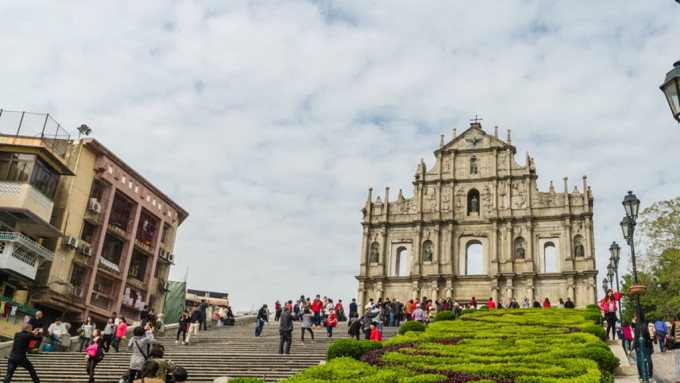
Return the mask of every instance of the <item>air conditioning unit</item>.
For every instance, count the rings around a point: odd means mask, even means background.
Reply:
[[[86,244],[83,244],[80,250],[83,255],[90,257],[92,254],[92,247]]]
[[[83,291],[81,287],[74,287],[73,294],[73,295],[77,297],[82,298],[83,294]]]
[[[88,209],[93,212],[97,214],[100,214],[101,212],[101,205],[97,200],[96,198],[91,198],[88,204]]]
[[[169,291],[169,282],[165,281],[163,282],[162,283],[162,289],[165,291]]]
[[[78,248],[79,243],[79,239],[75,237],[70,236],[66,236],[65,239],[64,245],[71,248],[76,249]]]
[[[174,263],[175,254],[171,253],[168,253],[167,258],[167,259],[170,263]]]
[[[160,258],[165,259],[167,260],[169,252],[166,250],[161,248],[159,252],[159,254]]]

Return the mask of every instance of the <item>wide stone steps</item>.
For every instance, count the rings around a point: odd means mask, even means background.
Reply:
[[[309,367],[320,364],[325,358],[325,353],[329,345],[335,340],[347,337],[345,324],[341,324],[335,329],[333,338],[327,337],[325,328],[314,329],[316,343],[312,343],[308,331],[305,335],[305,344],[301,345],[299,322],[295,322],[295,327],[290,355],[278,355],[278,323],[273,322],[269,325],[265,325],[262,335],[258,338],[254,337],[254,324],[230,327],[212,327],[207,331],[199,331],[199,343],[188,346],[175,343],[175,331],[168,331],[165,336],[158,339],[165,346],[165,358],[187,369],[191,383],[209,383],[219,376],[264,378],[268,382],[281,380]],[[29,357],[43,383],[87,383],[85,352],[69,352],[32,354]],[[95,378],[96,382],[109,383],[117,383],[128,368],[131,354],[126,347],[122,347],[120,353],[114,353],[113,348],[96,368]],[[29,375],[24,369],[18,368],[11,382],[31,382]],[[396,335],[398,328],[385,327],[382,339],[386,340]],[[4,374],[6,363],[2,368]]]

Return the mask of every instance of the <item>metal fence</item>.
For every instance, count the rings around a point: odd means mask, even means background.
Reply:
[[[40,138],[47,147],[63,158],[65,157],[70,138],[70,134],[57,122],[48,114],[44,114],[21,111],[13,111],[0,109],[0,134],[11,136],[24,137]]]

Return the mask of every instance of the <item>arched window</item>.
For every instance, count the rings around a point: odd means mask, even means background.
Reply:
[[[395,276],[407,276],[407,249],[404,247],[398,247],[397,252],[395,270]]]
[[[557,272],[557,254],[555,245],[551,242],[546,242],[544,246],[544,263],[545,267],[544,272],[547,273],[552,273]]]
[[[480,211],[480,196],[479,192],[475,189],[473,189],[468,192],[467,201],[467,215],[474,213],[478,215]]]
[[[483,272],[482,261],[483,263],[483,247],[480,241],[471,241],[467,243],[466,252],[466,271],[465,275],[481,275]]]

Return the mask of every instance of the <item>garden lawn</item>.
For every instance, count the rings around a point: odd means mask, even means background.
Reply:
[[[468,310],[460,319],[441,321],[428,325],[424,331],[409,331],[386,342],[383,348],[368,350],[357,361],[356,347],[352,348],[353,352],[344,354],[352,357],[340,357],[330,360],[327,364],[310,368],[287,379],[285,383],[316,382],[414,383],[425,382],[451,383],[472,381],[504,383],[563,382],[588,383],[613,382],[612,372],[618,365],[618,360],[598,336],[588,332],[599,319],[592,314],[598,311],[590,309],[540,309],[493,310]],[[347,347],[347,339],[340,343],[331,345],[328,355],[343,356],[342,348]]]

